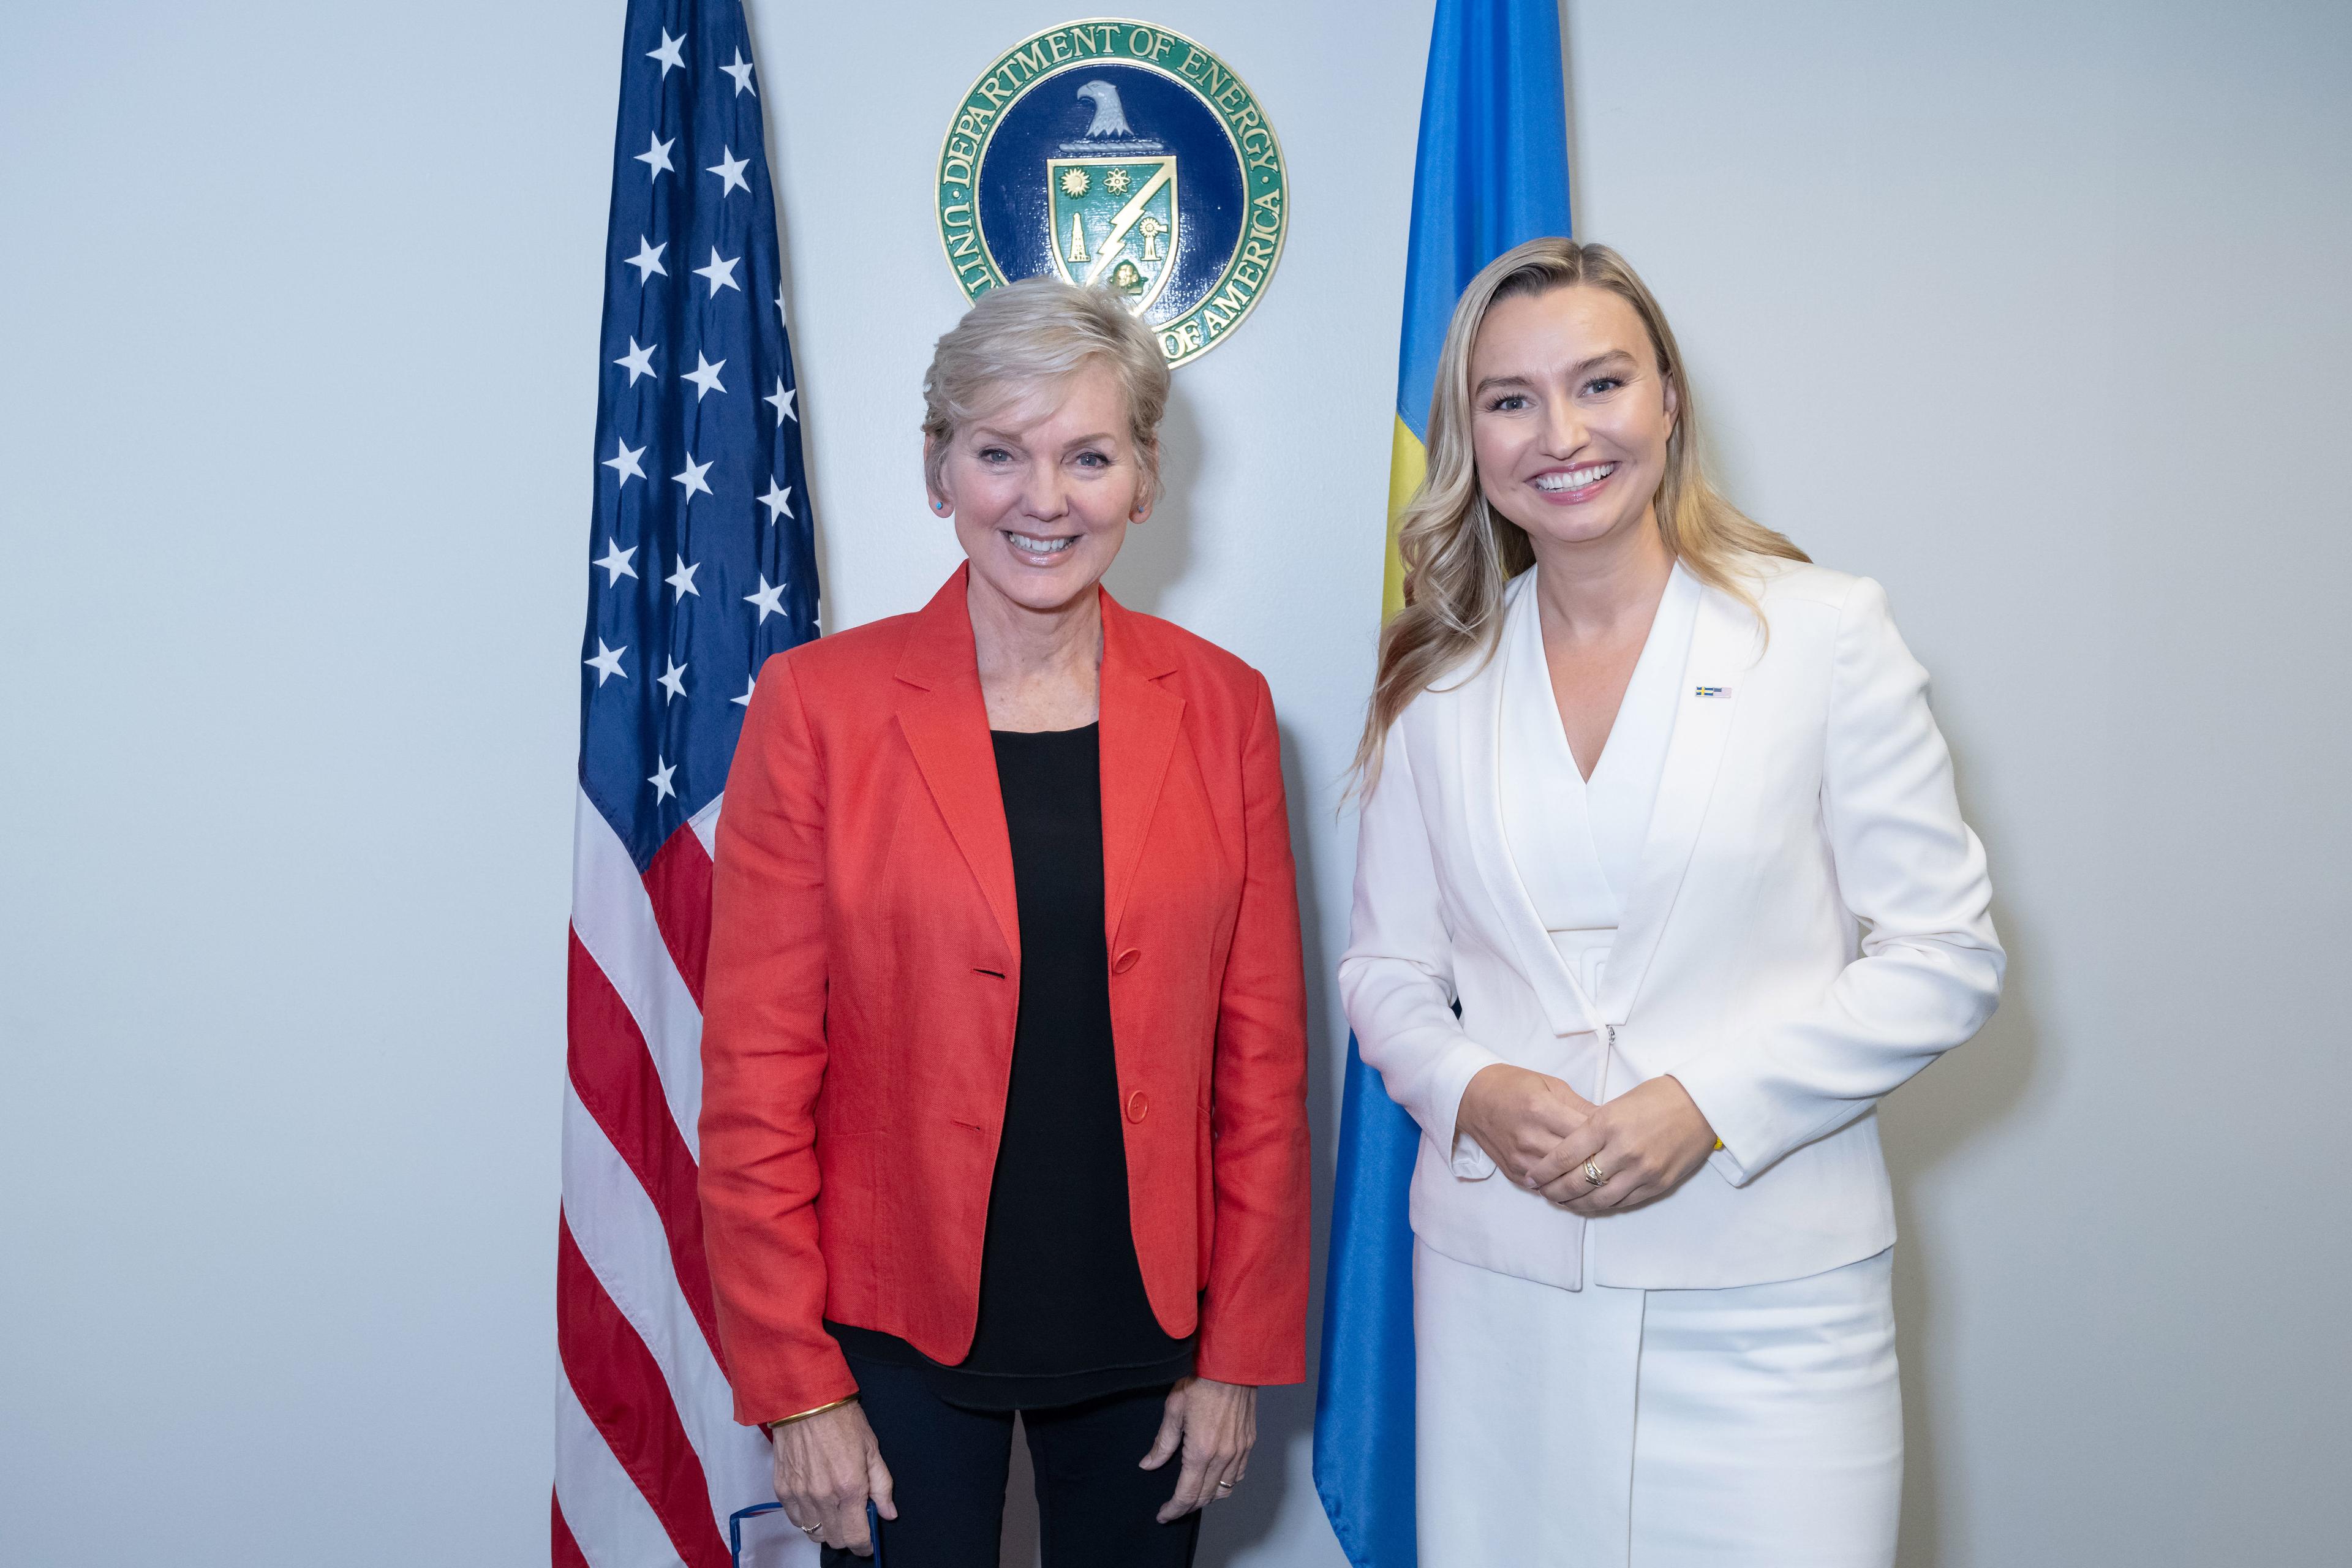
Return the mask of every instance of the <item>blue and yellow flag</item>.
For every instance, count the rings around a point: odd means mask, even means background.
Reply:
[[[1392,443],[1384,616],[1402,606],[1402,571],[1396,547],[1396,522],[1425,474],[1427,420],[1443,339],[1455,301],[1473,276],[1497,255],[1530,238],[1570,233],[1562,52],[1556,0],[1438,0],[1427,66],[1414,182]],[[1327,1277],[1314,1458],[1316,1485],[1343,1550],[1356,1568],[1412,1568],[1416,1561],[1414,1500],[1414,1363],[1407,1190],[1420,1133],[1349,1040]]]

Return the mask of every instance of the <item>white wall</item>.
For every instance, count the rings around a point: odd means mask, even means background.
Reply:
[[[358,7],[257,2],[38,8],[0,47],[0,1563],[530,1563],[544,1554],[562,955],[594,339],[621,7],[508,0]],[[1912,1449],[1906,1566],[2327,1562],[2352,1529],[2341,1318],[2347,1033],[2333,1003],[2347,920],[2341,595],[2348,510],[2324,468],[2352,411],[2343,257],[2352,243],[2352,24],[2339,6],[2069,4],[2002,6],[1571,5],[1579,226],[1628,251],[1675,313],[1735,496],[1832,563],[1879,576],[1927,664],[1995,871],[2015,979],[1994,1026],[1889,1106],[1906,1228],[1900,1284]],[[1114,587],[1259,663],[1282,703],[1315,965],[1328,970],[1343,927],[1350,831],[1332,808],[1370,665],[1404,218],[1428,6],[1288,3],[1147,7],[1223,53],[1266,100],[1293,165],[1296,226],[1266,301],[1231,342],[1180,374],[1169,435],[1176,494],[1115,570]],[[912,606],[950,567],[952,542],[922,509],[912,428],[926,345],[957,310],[925,190],[947,105],[999,47],[1066,14],[1012,5],[790,6],[757,4],[833,626]],[[1205,1562],[1336,1564],[1307,1476],[1305,1392],[1268,1399],[1265,1453],[1241,1498],[1213,1513]]]

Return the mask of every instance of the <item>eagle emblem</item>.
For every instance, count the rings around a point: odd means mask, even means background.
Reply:
[[[1107,286],[1124,298],[1139,316],[1156,303],[1173,273],[1181,208],[1178,199],[1178,157],[1162,142],[1137,135],[1128,118],[1117,86],[1097,79],[1076,88],[1076,98],[1092,103],[1093,116],[1082,136],[1060,144],[1061,155],[1045,161],[1051,254],[1056,274],[1073,283]]]

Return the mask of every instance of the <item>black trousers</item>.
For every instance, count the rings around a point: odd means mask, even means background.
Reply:
[[[1021,1412],[1035,1476],[1044,1568],[1190,1568],[1199,1535],[1199,1512],[1162,1526],[1155,1516],[1174,1491],[1181,1456],[1151,1472],[1138,1468],[1157,1436],[1168,1389],[1164,1386],[1114,1394],[1076,1405]],[[856,1365],[861,1404],[891,1473],[898,1520],[881,1521],[884,1568],[997,1568],[1015,1414],[952,1405],[936,1396],[920,1369],[860,1360]],[[871,1562],[829,1547],[822,1554],[826,1568],[850,1568]]]

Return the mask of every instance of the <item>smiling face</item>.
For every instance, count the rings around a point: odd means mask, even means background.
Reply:
[[[1624,297],[1599,287],[1573,286],[1499,300],[1487,310],[1470,356],[1472,441],[1481,490],[1495,510],[1528,531],[1538,548],[1618,540],[1655,523],[1651,509],[1664,474],[1677,403],[1638,313]]]
[[[1051,612],[1066,608],[1095,586],[1120,549],[1129,527],[1149,516],[1141,457],[1132,437],[1130,412],[1115,374],[1104,365],[1090,363],[1061,381],[1017,394],[951,434],[932,501],[951,508],[958,538],[971,561],[974,587],[1028,611]]]

